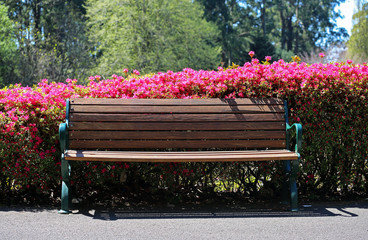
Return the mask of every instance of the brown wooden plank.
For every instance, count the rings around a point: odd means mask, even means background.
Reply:
[[[207,141],[199,140],[176,140],[172,141],[156,140],[148,140],[144,141],[136,140],[128,141],[130,140],[103,140],[99,141],[91,140],[70,140],[70,149],[96,149],[100,148],[107,149],[132,149],[136,148],[147,149],[156,149],[179,148],[188,148],[192,149],[207,148],[285,148],[285,140],[205,140]]]
[[[238,161],[259,161],[282,160],[297,160],[299,156],[295,153],[282,150],[278,151],[271,150],[269,151],[239,151],[235,152],[231,151],[226,152],[222,151],[210,151],[205,152],[201,151],[195,152],[129,152],[117,151],[119,152],[104,151],[100,152],[96,151],[77,151],[71,150],[66,153],[65,160],[90,161],[107,161],[146,162],[215,162]]]
[[[285,122],[148,122],[150,123],[144,122],[70,122],[69,126],[71,130],[285,130]]]
[[[235,150],[231,151],[227,150],[211,151],[124,151],[92,150],[69,150],[66,152],[71,153],[92,153],[92,154],[96,153],[100,153],[104,155],[114,155],[122,153],[133,154],[137,156],[142,155],[159,154],[164,155],[168,155],[172,156],[185,154],[186,155],[190,155],[194,156],[199,155],[204,155],[208,156],[215,155],[223,155],[227,154],[236,155],[245,155],[264,154],[275,154],[273,155],[289,153],[297,155],[296,153],[286,149],[273,149],[271,150]]]
[[[284,113],[278,113],[256,114],[107,114],[85,113],[70,113],[70,121],[93,121],[100,122],[98,121],[106,122],[133,121],[172,121],[278,121],[286,119]]]
[[[98,105],[102,104],[107,105],[173,105],[171,106],[178,105],[231,105],[248,104],[271,105],[283,105],[283,100],[276,98],[248,98],[226,99],[213,98],[205,99],[115,99],[93,98],[75,98],[70,100],[71,104],[78,104],[83,105],[94,104]]]
[[[137,140],[140,139],[172,139],[170,140],[179,139],[285,139],[285,131],[178,131],[174,132],[170,131],[146,131],[142,132],[138,131],[69,131],[69,139],[101,139],[99,140],[116,139],[124,140],[133,139]]]
[[[164,155],[168,155],[172,156],[185,154],[186,155],[204,155],[208,156],[213,155],[223,155],[227,154],[236,155],[245,155],[264,154],[275,154],[273,155],[289,153],[295,154],[296,153],[286,149],[273,149],[271,150],[238,150],[230,151],[226,150],[212,151],[124,151],[92,150],[69,150],[66,152],[71,153],[89,153],[93,154],[96,153],[100,153],[104,155],[114,155],[122,153],[133,154],[138,156],[141,155],[159,154]]]
[[[284,105],[248,105],[226,106],[165,106],[125,106],[103,105],[72,105],[70,109],[71,113],[77,112],[82,113],[157,113],[161,114],[166,113],[201,113],[199,114],[208,113],[265,113],[269,112],[274,113],[284,113]]]

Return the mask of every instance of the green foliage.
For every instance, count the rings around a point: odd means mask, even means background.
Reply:
[[[204,16],[207,20],[215,23],[221,33],[217,36],[217,40],[222,46],[221,59],[222,65],[226,67],[231,66],[232,63],[239,64],[243,64],[250,48],[250,45],[253,41],[254,24],[255,20],[250,14],[254,11],[248,7],[242,7],[239,1],[211,0],[196,0],[204,6]]]
[[[301,176],[303,189],[303,194],[308,194],[314,198],[325,198],[333,193],[337,197],[341,194],[348,196],[359,193],[363,194],[367,192],[368,162],[368,153],[366,148],[368,139],[367,131],[368,125],[364,116],[368,115],[368,110],[366,106],[366,101],[368,92],[366,86],[368,86],[366,78],[356,82],[349,82],[350,74],[357,74],[355,69],[346,76],[343,75],[341,80],[328,79],[324,82],[317,84],[308,84],[303,93],[303,97],[298,99],[294,104],[291,113],[293,119],[300,118],[303,124],[303,156],[302,172]],[[346,79],[346,83],[341,82],[342,79]]]
[[[14,23],[9,19],[7,14],[8,12],[8,8],[0,2],[0,87],[8,82],[14,72],[14,65],[16,62],[16,56],[17,48],[15,40],[15,32]]]
[[[77,5],[74,5],[73,1],[64,1],[60,0],[56,1],[54,0],[49,3],[50,5],[43,8],[44,19],[42,21],[49,24],[44,24],[43,28],[45,41],[42,42],[40,49],[41,55],[39,60],[38,75],[42,78],[46,78],[55,81],[61,81],[67,78],[71,78],[88,79],[90,65],[93,65],[93,60],[90,56],[89,52],[90,48],[86,34],[85,23],[85,19]]]
[[[268,40],[268,39],[261,34],[260,34],[254,38],[254,42],[251,46],[252,51],[256,52],[255,53],[255,57],[261,60],[264,59],[265,56],[275,56],[275,48]],[[277,59],[278,58],[274,59],[277,60]]]
[[[276,47],[280,47],[283,50],[292,51],[296,54],[300,54],[306,52],[310,52],[316,48],[322,48],[331,43],[344,41],[348,35],[346,29],[335,29],[336,25],[335,20],[340,17],[340,14],[334,10],[337,5],[345,0],[332,0],[328,1],[310,0],[300,0],[296,1],[288,0],[276,0],[269,3],[269,7],[266,12],[267,16],[273,20],[268,22],[267,21],[269,32],[266,33],[269,34],[270,39],[279,39],[276,43]]]
[[[255,51],[261,59],[273,52],[269,50],[272,44],[276,52],[272,59],[287,58],[291,55],[309,53],[317,48],[322,49],[332,42],[342,41],[347,35],[344,29],[335,29],[336,25],[333,21],[340,16],[333,9],[343,0],[313,1],[301,0],[294,1],[288,0],[252,0],[248,1],[232,0],[177,0],[173,1],[165,0],[98,0],[30,0],[24,1],[4,0],[2,1],[8,8],[8,16],[13,22],[15,28],[13,40],[16,44],[4,44],[8,47],[2,47],[1,73],[3,84],[21,83],[25,85],[31,85],[44,78],[56,81],[60,81],[66,78],[75,78],[87,80],[87,73],[108,75],[119,71],[123,68],[138,69],[144,73],[170,70],[177,71],[184,68],[211,69],[219,65],[229,67],[234,63],[240,66],[249,59],[247,53],[251,50]],[[1,42],[7,41],[7,37],[1,38]],[[5,24],[1,27],[5,29],[9,25]],[[262,55],[263,50],[267,55]]]
[[[122,68],[139,69],[143,73],[172,70],[177,71],[184,68],[209,69],[216,67],[220,61],[218,57],[220,49],[214,41],[217,34],[215,26],[202,19],[203,13],[199,5],[187,0],[152,0],[148,1],[138,0],[121,1],[117,0],[106,0],[102,1],[90,0],[86,3],[90,39],[96,46],[95,56],[98,62],[95,73],[110,74],[121,71]]]
[[[367,60],[368,58],[368,6],[368,2],[366,2],[366,3],[362,5],[358,11],[358,12],[353,15],[353,20],[355,23],[352,30],[352,34],[348,42],[348,51],[350,56],[359,58],[362,60]]]
[[[223,0],[196,0],[204,6],[206,19],[215,23],[221,32],[218,39],[222,47],[222,63],[227,67],[234,63],[241,65],[248,60],[247,53],[251,50],[255,51],[258,55],[257,57],[261,59],[270,54],[262,55],[262,50],[263,46],[269,49],[271,42],[275,49],[279,49],[273,59],[276,60],[284,56],[288,57],[296,54],[300,55],[308,51],[308,53],[317,48],[325,48],[330,44],[344,41],[348,35],[345,29],[336,29],[335,20],[340,17],[339,13],[335,12],[334,8],[343,0],[332,0],[326,1],[312,0],[278,0],[274,1],[268,0],[259,0],[241,1],[233,0],[229,1]],[[263,50],[265,52],[274,52],[267,50]]]
[[[278,46],[275,50],[275,59],[284,59],[284,60],[289,62],[292,61],[292,57],[296,55],[291,51],[284,50],[279,47]]]
[[[6,0],[4,1],[8,8],[8,15],[15,23],[15,36],[17,48],[17,56],[19,61],[14,65],[16,72],[6,83],[21,83],[25,85],[31,85],[39,81],[40,79],[47,78],[54,81],[60,81],[69,78],[88,78],[86,71],[93,62],[89,54],[89,47],[85,33],[84,21],[82,13],[83,11],[80,1],[76,1],[76,6],[72,0],[65,1],[61,0],[34,0],[24,1]]]

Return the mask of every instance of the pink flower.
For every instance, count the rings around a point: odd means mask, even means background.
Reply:
[[[128,73],[128,69],[126,68],[122,70],[124,71],[123,72],[126,74]]]
[[[350,59],[348,59],[347,62],[348,64],[352,64],[353,61]]]
[[[322,58],[326,57],[325,56],[325,54],[323,53],[319,53],[319,57]]]
[[[140,72],[137,70],[133,70],[133,74],[138,75],[140,75]]]
[[[252,59],[252,64],[255,65],[259,64],[259,60],[257,59]]]
[[[248,53],[251,58],[253,58],[254,54],[255,54],[254,51],[251,51]]]
[[[265,59],[267,62],[271,60],[271,56],[266,56]]]

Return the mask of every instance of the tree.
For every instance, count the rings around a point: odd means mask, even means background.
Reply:
[[[220,31],[217,41],[221,44],[222,49],[221,56],[221,61],[224,66],[229,66],[233,63],[238,64],[243,64],[248,55],[250,48],[250,46],[253,42],[256,23],[253,10],[247,5],[241,5],[241,1],[233,0],[228,1],[224,0],[196,0],[204,6],[204,16],[207,20],[215,23]]]
[[[324,48],[333,43],[343,42],[348,35],[346,29],[336,29],[335,19],[342,16],[334,10],[337,5],[345,0],[328,0],[324,1],[316,0],[221,0],[198,0],[205,8],[205,16],[207,20],[215,22],[221,31],[220,41],[222,45],[222,61],[228,64],[232,62],[240,64],[247,59],[247,52],[250,50],[262,50],[266,45],[269,49],[262,52],[273,52],[270,45],[274,47],[275,57],[287,57],[297,54],[301,55],[306,52],[310,52],[318,48]],[[261,51],[257,57],[263,58]]]
[[[277,23],[274,28],[278,31],[273,31],[271,39],[278,38],[279,40],[276,47],[279,47],[283,50],[292,51],[296,54],[301,54],[304,52],[309,52],[317,48],[326,48],[330,43],[343,42],[348,35],[346,29],[340,28],[336,29],[335,19],[341,17],[340,13],[334,10],[337,5],[345,0],[332,0],[328,1],[312,0],[277,0],[273,2],[273,7],[271,11],[277,17],[273,23]]]
[[[15,38],[14,23],[9,19],[8,14],[8,10],[6,6],[0,3],[0,87],[1,87],[11,81],[14,76],[15,69],[14,66],[16,63],[16,54],[17,48]]]
[[[16,82],[28,85],[34,84],[43,78],[47,78],[53,81],[61,81],[70,78],[86,77],[86,70],[91,61],[89,53],[89,47],[85,31],[83,13],[82,0],[26,0],[22,1],[10,0],[4,0],[5,4],[9,7],[8,15],[16,24],[16,38],[19,60],[17,67],[18,71]]]
[[[188,0],[87,0],[86,6],[89,30],[89,37],[96,50],[94,55],[99,63],[94,73],[103,74],[110,74],[120,72],[123,68],[138,69],[143,73],[171,70],[177,71],[187,67],[197,69],[210,69],[218,66],[220,49],[214,40],[218,34],[215,26],[202,18],[203,12],[198,4]]]
[[[267,37],[262,35],[263,34],[259,34],[259,35],[254,37],[254,42],[251,46],[252,51],[256,52],[255,53],[254,57],[259,59],[260,60],[264,60],[265,56],[275,56],[276,52],[275,51],[275,47],[268,41]],[[247,59],[250,60],[250,57]]]
[[[352,34],[348,42],[348,53],[351,57],[358,58],[361,60],[367,60],[368,58],[368,2],[358,4],[358,10],[353,16],[354,26],[353,24]]]
[[[77,78],[81,79],[86,78],[89,74],[89,68],[94,66],[93,60],[90,55],[90,47],[87,36],[85,24],[85,18],[82,13],[86,11],[81,6],[74,3],[81,4],[82,1],[73,1],[53,0],[48,3],[49,5],[43,9],[44,17],[43,21],[47,23],[43,27],[43,35],[45,40],[42,44],[42,48],[43,53],[40,59],[40,74],[43,73],[47,78],[58,81],[68,78]]]

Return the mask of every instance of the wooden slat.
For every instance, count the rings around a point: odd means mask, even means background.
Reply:
[[[172,141],[152,140],[141,141],[139,140],[134,140],[130,141],[126,140],[103,140],[99,141],[91,140],[70,140],[70,149],[132,149],[136,148],[147,149],[156,149],[177,148],[181,148],[183,149],[188,148],[192,149],[205,148],[285,148],[285,140],[205,140],[207,141],[199,140],[176,140]]]
[[[118,139],[122,140],[133,139],[172,139],[170,140],[179,139],[285,139],[285,131],[181,131],[177,132],[167,131],[145,131],[141,132],[137,131],[70,131],[69,134],[70,139],[99,139],[103,140],[112,139]]]
[[[285,122],[149,122],[151,123],[143,122],[75,122],[71,121],[69,125],[70,130],[285,130]]]
[[[230,161],[259,161],[282,160],[297,160],[298,156],[296,153],[285,150],[249,151],[211,151],[203,152],[205,151],[191,152],[148,152],[114,151],[104,151],[100,152],[96,151],[81,151],[69,150],[65,157],[66,160],[85,161],[110,161],[115,162],[115,161],[138,162],[207,162]]]
[[[234,149],[276,149],[285,148],[285,126],[284,105],[281,99],[270,99],[71,99],[69,121],[70,149],[155,149],[210,149],[214,148],[223,149],[227,148]],[[240,157],[244,159],[267,159],[276,153],[267,152],[268,157],[260,157],[260,154],[252,152],[252,157]],[[210,158],[208,152],[203,157],[209,160],[214,159],[220,160],[217,156]],[[186,160],[185,156],[181,152],[179,159]],[[121,151],[112,158],[119,159]],[[284,152],[276,154],[291,154]],[[97,158],[103,158],[101,154]],[[174,155],[170,155],[172,160]]]
[[[235,105],[244,104],[273,105],[283,105],[283,101],[281,99],[273,98],[263,99],[265,98],[249,98],[227,99],[220,99],[216,98],[206,99],[113,99],[91,98],[77,98],[75,99],[70,99],[71,104],[89,105],[90,103],[97,105],[101,104],[108,105],[169,105],[173,106],[188,105]]]
[[[202,113],[200,114],[207,113],[261,113],[273,112],[276,113],[283,113],[284,109],[283,105],[249,105],[227,106],[166,106],[125,106],[103,105],[72,105],[70,109],[71,113],[77,112],[84,113],[160,113],[158,114],[167,113]]]
[[[69,115],[71,121],[94,121],[98,122],[100,121],[107,122],[130,121],[150,121],[148,122],[157,121],[217,121],[279,121],[285,119],[284,113],[253,114],[107,114],[85,113],[73,113]]]
[[[255,152],[258,154],[274,154],[295,153],[286,149],[274,149],[270,150],[245,150],[225,151],[161,151],[108,151],[102,150],[104,151],[98,150],[68,150],[67,152],[68,154],[85,153],[99,154],[100,153],[104,155],[113,155],[117,153],[115,152],[122,153],[133,154],[137,156],[142,155],[158,154],[163,155],[171,156],[180,155],[184,155],[182,154],[195,156],[198,155],[205,155],[207,156],[223,154],[222,155],[228,154],[235,155],[251,155],[255,154]]]

